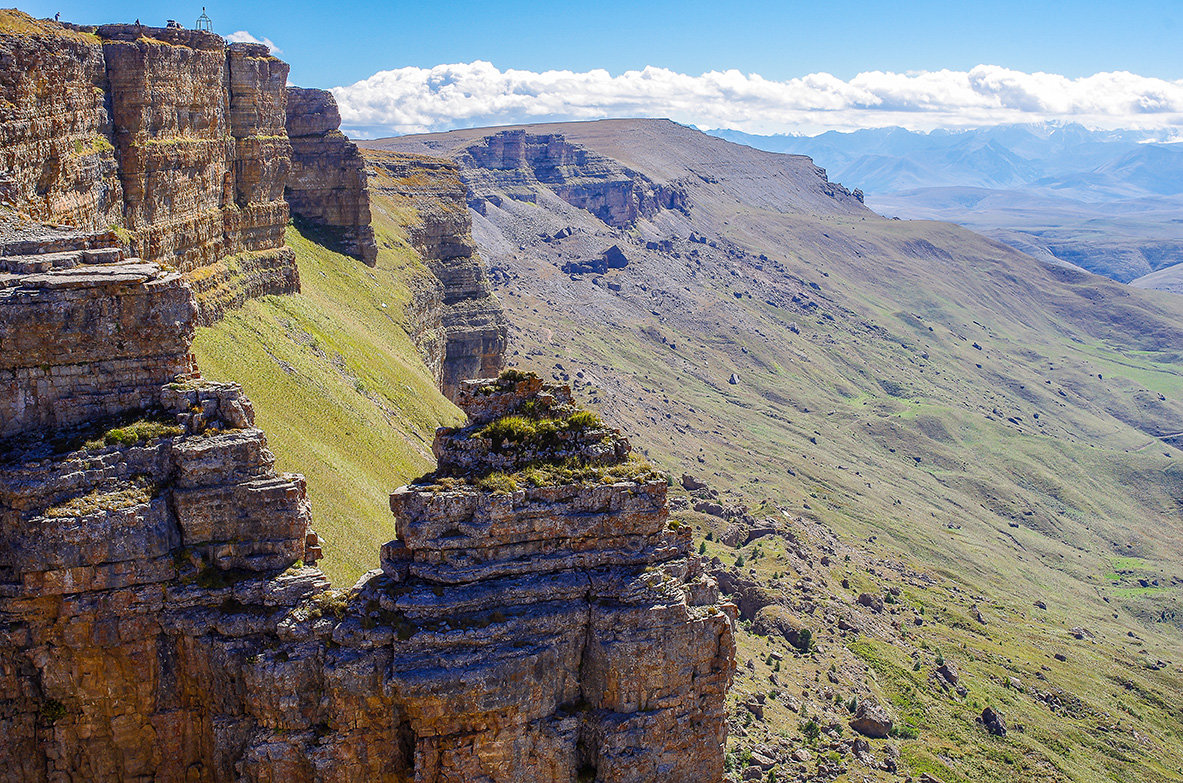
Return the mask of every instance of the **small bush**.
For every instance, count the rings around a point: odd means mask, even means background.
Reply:
[[[40,710],[41,715],[45,718],[48,723],[53,724],[65,717],[68,713],[67,709],[63,703],[55,699],[49,699],[42,703]]]
[[[514,479],[501,471],[496,471],[480,479],[476,482],[476,486],[481,489],[498,494],[508,494],[518,490],[518,485]]]
[[[814,719],[810,719],[799,726],[804,737],[810,742],[816,742],[820,736],[821,730],[819,725]]]
[[[917,729],[907,725],[894,725],[889,734],[894,738],[899,739],[914,739],[919,736]]]
[[[108,446],[130,446],[153,439],[176,436],[182,434],[182,429],[174,424],[150,419],[142,419],[126,426],[110,429],[97,438],[87,441],[82,448],[92,450]]]
[[[493,421],[480,430],[477,434],[490,440],[496,445],[500,445],[502,442],[521,443],[527,442],[535,438],[537,431],[536,423],[520,415],[509,415]]]
[[[600,418],[593,412],[585,410],[581,410],[571,415],[567,421],[568,427],[572,429],[595,429],[603,426]]]
[[[532,373],[519,370],[515,368],[506,368],[500,372],[498,379],[508,383],[518,383],[537,376]]]

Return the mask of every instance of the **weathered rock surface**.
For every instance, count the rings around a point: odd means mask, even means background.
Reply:
[[[0,439],[42,429],[62,427],[154,406],[161,385],[190,370],[189,342],[193,336],[194,300],[179,274],[137,259],[125,259],[121,248],[102,246],[115,240],[108,235],[62,234],[43,244],[9,243],[19,254],[0,256]]]
[[[112,140],[111,116],[106,100],[106,72],[102,47],[96,38],[47,22],[41,22],[14,11],[0,11],[0,202],[19,208],[34,220],[70,223],[78,226],[99,228],[122,223],[123,195]]]
[[[375,263],[377,247],[371,221],[365,162],[358,147],[339,130],[341,118],[335,99],[327,90],[288,87],[287,92],[287,134],[291,142],[291,168],[286,185],[286,197],[293,215],[316,227],[333,246],[371,266]]]
[[[860,701],[856,709],[855,715],[850,721],[851,728],[862,735],[874,738],[885,738],[889,736],[894,724],[893,720],[882,707],[870,700],[865,699]]]
[[[501,193],[524,200],[534,200],[536,196],[533,185],[542,184],[560,198],[575,207],[587,210],[605,223],[619,228],[631,226],[640,218],[652,216],[662,209],[685,209],[685,194],[677,187],[655,183],[642,175],[585,148],[568,142],[561,134],[534,134],[515,129],[499,132],[469,145],[458,157],[471,192],[470,206],[482,214],[491,198],[496,206]]]
[[[493,376],[500,370],[509,330],[499,301],[492,293],[482,263],[475,250],[466,202],[468,192],[455,164],[426,156],[366,151],[370,188],[383,194],[395,205],[407,208],[413,216],[406,224],[410,243],[423,258],[433,278],[421,286],[411,307],[412,335],[446,396],[455,397],[464,379]]]
[[[35,220],[91,230],[123,229],[122,241],[134,255],[174,267],[195,285],[199,324],[215,321],[225,309],[253,295],[297,292],[299,281],[293,254],[282,245],[289,212],[284,196],[292,150],[285,130],[287,66],[260,44],[228,44],[218,35],[189,30],[123,24],[86,28],[33,19],[9,10],[0,21],[0,165],[0,201]]]

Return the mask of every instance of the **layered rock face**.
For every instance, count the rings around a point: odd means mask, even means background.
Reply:
[[[371,221],[365,162],[358,147],[339,130],[341,119],[335,99],[327,90],[288,87],[286,127],[292,150],[291,169],[286,185],[286,197],[293,215],[320,229],[325,239],[342,252],[355,257],[371,266],[375,263],[377,248]]]
[[[482,139],[466,148],[458,158],[472,193],[471,207],[484,214],[484,203],[492,200],[495,205],[501,192],[520,200],[533,200],[536,196],[535,184],[542,184],[572,206],[587,210],[605,223],[618,228],[632,226],[638,219],[651,217],[662,209],[686,210],[686,194],[675,186],[656,183],[610,159],[568,142],[561,134],[534,134],[519,129],[503,131]]]
[[[178,273],[163,271],[159,265],[125,257],[113,234],[57,232],[0,243],[0,439],[43,428],[61,427],[150,407],[156,399],[161,385],[190,370],[188,345],[193,333],[194,306],[191,294]]]
[[[568,388],[545,385],[536,376],[511,376],[501,380],[465,382],[457,398],[473,423],[460,430],[441,429],[434,443],[441,470],[391,496],[399,537],[382,552],[389,608],[398,618],[406,643],[397,647],[389,675],[410,708],[409,734],[415,751],[416,780],[479,780],[716,781],[722,778],[723,700],[734,666],[731,607],[719,607],[717,587],[689,551],[689,531],[668,526],[665,479],[628,459],[628,442],[572,406]]]
[[[435,280],[418,292],[411,312],[412,335],[445,395],[454,399],[464,379],[495,375],[501,366],[509,330],[499,301],[492,293],[471,235],[471,223],[466,206],[468,192],[454,163],[426,156],[366,151],[370,187],[398,208],[411,210],[414,217],[405,223],[410,242],[426,263]]]
[[[106,100],[106,72],[102,46],[96,37],[30,18],[18,12],[0,10],[0,202],[22,209],[33,220],[66,222],[77,226],[103,228],[122,223],[123,195],[112,140],[111,116]]]
[[[6,12],[0,23],[0,106],[0,135],[4,140],[0,198],[35,220],[66,223],[86,229],[126,228],[123,240],[135,255],[178,268],[195,287],[199,324],[216,320],[226,308],[256,294],[296,292],[300,286],[292,252],[283,246],[288,210],[283,191],[290,170],[291,148],[285,129],[287,66],[259,44],[227,44],[220,36],[197,31],[122,25],[83,28],[38,21],[17,12]]]

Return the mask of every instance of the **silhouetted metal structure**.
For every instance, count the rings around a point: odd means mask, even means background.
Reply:
[[[203,6],[201,15],[197,20],[195,24],[195,29],[201,31],[212,32],[212,21],[206,12],[206,8]]]

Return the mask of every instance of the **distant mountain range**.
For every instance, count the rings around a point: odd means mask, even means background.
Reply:
[[[1169,143],[1160,135],[1134,131],[1094,131],[1071,125],[1007,125],[973,130],[920,132],[898,128],[868,129],[849,133],[829,132],[813,137],[785,135],[759,136],[728,130],[709,131],[713,135],[764,150],[808,155],[836,181],[865,192],[868,205],[885,214],[910,219],[935,219],[960,223],[1041,258],[1080,267],[1134,285],[1177,291],[1182,269],[1159,274],[1183,261],[1183,143]]]

